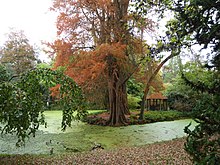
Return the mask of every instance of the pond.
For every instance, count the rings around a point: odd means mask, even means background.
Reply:
[[[129,146],[138,146],[156,142],[169,140],[185,136],[185,134],[183,130],[185,126],[192,122],[191,130],[196,124],[194,121],[190,119],[179,120],[166,122],[160,122],[148,124],[140,125],[132,125],[124,127],[112,127],[89,125],[85,123],[78,121],[74,121],[71,128],[67,128],[65,132],[61,131],[61,127],[62,111],[46,111],[45,114],[48,127],[45,129],[42,125],[37,133],[35,138],[31,137],[26,141],[26,145],[22,147],[16,148],[15,144],[17,140],[15,136],[11,135],[4,135],[0,137],[0,154],[50,154],[51,149],[53,148],[53,153],[56,154],[71,152],[76,152],[87,151],[91,150],[93,146],[97,143],[102,145],[105,149],[109,149],[118,147]]]

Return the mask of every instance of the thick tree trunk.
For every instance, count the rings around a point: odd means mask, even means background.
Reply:
[[[124,102],[124,96],[122,88],[122,86],[118,86],[117,83],[118,82],[110,82],[111,89],[109,91],[109,101],[110,113],[110,117],[108,123],[108,125],[115,126],[127,125],[127,121],[125,115],[125,106],[123,100]],[[114,84],[115,88],[112,88],[112,83]]]
[[[124,114],[126,115],[130,115],[130,112],[128,107],[128,103],[127,90],[127,86],[125,82],[123,85],[122,83],[122,94],[121,98],[122,98],[121,102],[123,107]],[[110,95],[108,91],[107,94],[107,95],[104,101],[105,107],[106,107],[108,112],[110,112],[110,102],[109,100],[111,96]],[[109,89],[110,87],[112,85],[109,85]]]
[[[126,114],[128,113],[126,93],[126,87],[125,83],[121,84],[120,79],[120,71],[117,65],[116,60],[115,58],[110,55],[107,60],[108,66],[108,83],[109,101],[110,117],[108,123],[106,124],[113,126],[127,125],[127,121],[125,115]]]

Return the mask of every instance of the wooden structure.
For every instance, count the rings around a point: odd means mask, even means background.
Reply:
[[[167,97],[163,96],[162,93],[158,92],[160,93],[154,93],[148,96],[146,102],[146,109],[149,110],[168,110]]]

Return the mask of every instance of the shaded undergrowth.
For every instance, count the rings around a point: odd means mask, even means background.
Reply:
[[[142,120],[139,119],[139,110],[132,110],[130,113],[130,115],[126,115],[128,125],[132,125],[143,124],[151,123],[165,121],[171,121],[181,119],[190,118],[191,116],[191,114],[190,113],[175,111],[146,111],[144,115],[144,119]],[[110,113],[106,111],[98,111],[94,113],[92,113],[82,120],[85,122],[95,125],[106,125],[107,122],[109,117]]]

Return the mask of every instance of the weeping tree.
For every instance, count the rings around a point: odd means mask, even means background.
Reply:
[[[45,103],[44,94],[45,86],[49,88],[53,87],[54,85],[59,84],[59,101],[63,108],[62,130],[65,130],[67,126],[71,126],[71,121],[74,119],[80,119],[86,115],[83,98],[81,90],[73,80],[61,72],[48,69],[34,69],[22,74],[16,82],[11,81],[15,77],[8,78],[1,82],[0,87],[0,123],[2,124],[0,128],[2,134],[15,134],[18,138],[17,146],[23,145],[25,143],[25,139],[31,135],[35,136],[35,134],[41,124],[46,126],[45,118],[43,112]],[[73,116],[73,112],[77,112],[77,116]]]

